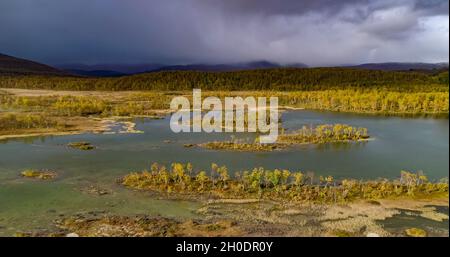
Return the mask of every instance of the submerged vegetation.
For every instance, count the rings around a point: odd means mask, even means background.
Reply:
[[[46,170],[41,170],[27,169],[21,172],[21,176],[28,178],[32,178],[44,180],[47,180],[55,178],[57,175],[57,173],[52,171]]]
[[[199,144],[198,146],[214,150],[219,150],[238,151],[261,152],[277,150],[283,148],[283,146],[276,144],[260,144],[257,139],[252,143],[247,142],[244,140],[233,139],[229,141],[215,141]]]
[[[417,228],[410,228],[405,230],[406,235],[412,237],[425,237],[427,236],[427,232],[425,230]]]
[[[67,146],[73,148],[81,150],[91,150],[95,149],[95,146],[88,142],[72,142],[67,145]]]
[[[337,181],[331,176],[320,176],[316,179],[313,173],[305,173],[300,171],[294,172],[287,170],[266,170],[262,168],[256,168],[250,171],[236,172],[233,177],[229,175],[228,169],[224,166],[220,167],[212,163],[210,175],[203,171],[194,172],[191,164],[172,163],[170,170],[164,166],[154,163],[149,170],[138,173],[131,173],[122,178],[121,183],[130,188],[168,193],[177,193],[182,195],[201,194],[216,198],[254,198],[286,201],[336,203],[362,199],[370,200],[375,199],[398,198],[406,197],[419,198],[423,197],[427,198],[437,196],[448,196],[448,182],[444,181],[433,183],[428,181],[427,177],[420,172],[415,173],[402,170],[400,179],[391,181],[384,179],[369,181],[363,181],[348,179]]]
[[[395,230],[385,228],[381,223],[392,218],[401,212],[397,208],[405,205],[416,213],[421,213],[430,207],[424,207],[428,202],[412,201],[407,199],[396,201],[394,207],[391,200],[369,201],[361,201],[342,204],[315,204],[290,202],[227,199],[206,201],[200,208],[196,207],[194,213],[199,214],[194,218],[189,217],[179,218],[166,217],[147,215],[128,215],[98,211],[80,212],[74,215],[62,215],[54,220],[53,226],[29,231],[17,231],[14,236],[51,236],[75,237],[96,236],[236,236],[332,236],[376,237],[385,236],[408,236],[403,227]],[[439,236],[448,236],[448,232],[426,227],[427,231],[415,228],[409,229],[414,235]],[[407,217],[414,220],[414,213]],[[432,199],[433,204],[439,202]],[[376,202],[379,204],[373,204],[369,202]],[[433,213],[437,213],[434,209]]]
[[[72,217],[59,218],[55,223],[56,227],[55,231],[23,232],[16,232],[15,237],[35,237],[37,236],[50,237],[148,237],[211,236],[238,236],[244,234],[234,222],[226,220],[213,221],[193,220],[185,220],[181,221],[178,219],[158,216],[142,215],[130,216],[108,215],[82,215],[80,214]]]

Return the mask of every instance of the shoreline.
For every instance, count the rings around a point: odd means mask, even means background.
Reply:
[[[136,124],[135,122],[127,121],[121,121],[124,117],[119,118],[121,119],[107,118],[93,118],[89,120],[97,122],[90,126],[84,127],[70,131],[55,131],[37,132],[16,134],[0,135],[0,141],[4,140],[36,137],[49,136],[59,136],[78,135],[87,133],[96,134],[132,134],[143,133],[143,132],[135,129]],[[114,132],[112,127],[118,125],[123,125],[124,129]],[[150,115],[148,118],[152,118]]]
[[[407,233],[407,229],[418,229],[424,231],[427,236],[448,236],[448,231],[427,231],[410,226],[401,226],[396,229],[386,227],[382,224],[395,219],[400,215],[407,215],[410,219],[423,218],[433,222],[441,223],[448,220],[448,215],[438,211],[436,207],[444,206],[448,208],[448,198],[423,201],[397,200],[380,200],[375,202],[365,201],[359,201],[346,204],[297,204],[251,199],[243,199],[239,201],[224,199],[220,201],[205,201],[197,199],[201,204],[197,209],[192,210],[194,217],[190,218],[144,214],[121,214],[87,211],[58,219],[40,229],[32,229],[28,231],[17,231],[15,236],[24,237],[30,236],[85,237],[94,236],[109,237],[126,236],[141,237],[164,236],[235,236],[239,237],[254,236],[274,237],[281,236],[342,237],[371,237],[412,236]]]

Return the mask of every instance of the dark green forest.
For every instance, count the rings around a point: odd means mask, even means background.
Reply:
[[[9,88],[68,90],[106,90],[110,91],[133,90],[150,90],[167,91],[190,90],[194,88],[200,88],[206,90],[222,90],[226,91],[247,90],[301,91],[325,90],[334,89],[378,89],[403,92],[443,92],[448,91],[448,71],[443,71],[439,73],[403,72],[369,70],[345,68],[279,68],[275,69],[225,72],[175,71],[154,72],[115,78],[96,78],[53,76],[0,76],[0,87]]]

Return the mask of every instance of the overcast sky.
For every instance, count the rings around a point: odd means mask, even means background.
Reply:
[[[312,66],[394,61],[421,62],[449,61],[449,0],[228,0],[0,0],[0,52],[52,64],[83,63],[87,64],[106,63],[163,63],[167,64],[206,63],[223,63],[265,60],[283,63],[305,63]]]

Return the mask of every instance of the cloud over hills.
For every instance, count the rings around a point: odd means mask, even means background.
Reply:
[[[187,0],[183,1],[165,0],[72,0],[68,1],[48,0],[17,0],[0,2],[0,52],[53,64],[70,63],[157,63],[174,64],[197,63],[229,63],[253,61],[262,59],[280,63],[294,63],[301,62],[311,65],[334,65],[392,61],[405,62],[433,62],[448,61],[449,25],[449,8],[447,0],[347,0],[340,1],[324,0],[245,0]]]

